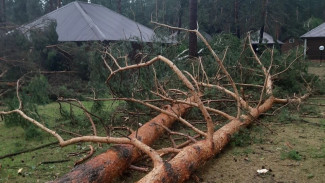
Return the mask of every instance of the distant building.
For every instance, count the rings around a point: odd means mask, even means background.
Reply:
[[[307,57],[312,60],[320,60],[325,59],[322,57],[325,57],[325,50],[321,50],[321,48],[324,48],[325,44],[325,23],[322,24],[308,32],[301,36],[302,39],[304,39],[304,48],[305,48],[304,52]]]
[[[292,49],[294,49],[298,47],[299,46],[303,45],[303,41],[299,38],[294,37],[290,37],[284,40],[282,45],[281,48],[282,53],[285,53]]]
[[[271,35],[265,32],[263,33],[263,37],[262,44],[268,45],[266,46],[271,47],[272,47],[276,44],[282,45],[284,43],[279,40],[277,40],[275,41]],[[257,51],[256,49],[258,48],[260,37],[260,31],[257,31],[252,34],[251,35],[251,43],[255,51]]]
[[[28,34],[28,31],[33,28],[41,28],[48,25],[49,21],[56,21],[57,24],[56,31],[58,35],[58,41],[64,42],[67,41],[113,41],[126,40],[148,42],[153,42],[155,38],[155,34],[153,30],[130,19],[107,8],[100,5],[76,1],[75,1],[47,14],[28,24],[21,26],[20,29]]]

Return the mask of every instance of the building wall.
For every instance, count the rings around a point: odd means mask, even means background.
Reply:
[[[285,53],[292,49],[296,48],[298,46],[303,45],[303,41],[301,39],[297,38],[291,38],[286,40],[285,39],[284,43],[281,48],[282,53]]]
[[[306,55],[307,53],[307,58],[313,60],[321,60],[319,59],[325,60],[325,51],[324,49],[323,54],[319,49],[319,48],[321,45],[325,46],[325,38],[307,38],[307,50]]]

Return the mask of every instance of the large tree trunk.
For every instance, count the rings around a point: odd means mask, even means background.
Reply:
[[[111,148],[106,152],[102,154],[97,156],[89,161],[74,168],[71,172],[56,180],[53,182],[74,182],[78,183],[83,182],[111,182],[117,177],[123,173],[135,160],[141,156],[141,151],[132,145],[124,144],[122,145],[116,145]],[[137,139],[150,146],[166,131],[162,127],[156,124],[162,124],[165,126],[170,127],[177,119],[164,114],[160,114],[148,122],[138,129],[137,135]],[[190,106],[185,104],[174,104],[173,106],[168,108],[167,111],[174,113],[179,116],[183,115]],[[129,137],[135,137],[137,133],[132,133]],[[192,98],[189,98],[188,101],[193,100]]]
[[[198,4],[197,0],[190,0],[189,3],[189,18],[190,18],[189,22],[189,26],[190,30],[196,30],[197,28],[197,8]],[[197,37],[196,33],[192,32],[194,33],[189,33],[189,56],[196,57],[197,57]]]
[[[203,140],[196,143],[183,149],[180,153],[170,161],[165,163],[159,167],[155,168],[148,174],[137,183],[158,183],[165,182],[163,183],[172,182],[182,182],[187,179],[188,179],[192,172],[198,168],[203,164],[210,158],[214,156],[218,153],[227,145],[230,140],[231,135],[239,131],[239,129],[247,126],[250,124],[260,115],[271,108],[274,101],[274,97],[270,97],[264,104],[257,109],[253,109],[250,114],[245,120],[241,121],[237,119],[232,120],[227,124],[215,132],[213,136],[213,144],[207,140]]]

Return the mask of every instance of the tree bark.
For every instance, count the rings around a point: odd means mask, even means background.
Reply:
[[[121,8],[121,0],[118,0],[118,12],[121,14],[122,13]]]
[[[137,148],[132,145],[124,144],[122,145],[116,145],[114,146],[104,153],[99,155],[85,163],[80,165],[76,167],[70,172],[62,177],[53,182],[59,183],[68,182],[74,182],[78,183],[83,182],[111,182],[125,171],[131,164],[133,162],[139,158],[142,154]],[[163,126],[170,127],[177,119],[164,114],[160,114],[139,128],[137,132],[132,133],[129,137],[135,137],[144,143],[150,146],[165,132],[164,128],[156,124],[162,124]],[[166,110],[180,116],[184,114],[191,106],[184,104],[175,104],[172,106]],[[189,101],[193,101],[193,97],[186,100]]]
[[[57,0],[57,8],[60,8],[61,6],[61,0]]]
[[[197,8],[198,4],[197,0],[189,0],[189,18],[190,18],[189,22],[189,26],[190,30],[196,30],[197,28]],[[189,56],[193,57],[197,57],[197,37],[196,33],[191,32],[190,34],[189,32]]]

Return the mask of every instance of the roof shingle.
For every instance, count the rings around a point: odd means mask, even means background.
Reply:
[[[275,42],[272,36],[265,32],[263,32],[263,38],[262,43],[265,44],[275,44]],[[251,36],[252,36],[251,39],[252,39],[251,42],[253,44],[259,44],[260,35],[260,31],[258,31],[254,32]],[[277,40],[278,45],[279,44],[283,44],[284,43],[279,40]]]
[[[325,23],[324,23],[320,25],[308,32],[301,36],[301,38],[311,38],[315,37],[313,38],[320,37],[325,37]]]
[[[57,32],[59,41],[79,41],[110,40],[114,41],[121,40],[129,40],[134,41],[139,40],[145,42],[153,42],[155,35],[153,30],[130,19],[107,8],[103,6],[94,4],[75,1],[47,14],[32,22],[21,27],[20,29],[27,31],[33,27],[40,28],[45,26],[49,20],[55,20],[57,24],[56,31]]]

